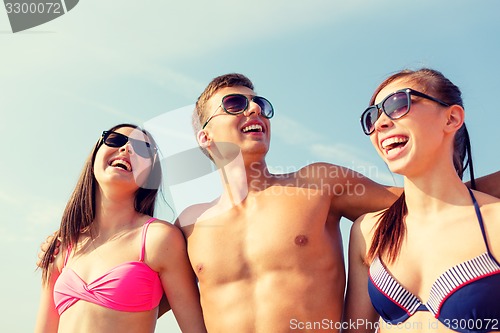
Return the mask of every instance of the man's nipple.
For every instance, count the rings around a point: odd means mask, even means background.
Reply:
[[[302,246],[300,247],[307,245],[308,241],[308,237],[304,235],[297,235],[299,236],[295,237],[295,244],[298,246]]]

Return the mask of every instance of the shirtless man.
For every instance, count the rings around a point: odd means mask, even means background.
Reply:
[[[267,101],[257,98],[250,80],[239,74],[228,74],[214,79],[197,100],[195,113],[197,134],[198,142],[218,167],[224,186],[221,197],[210,203],[191,206],[182,213],[177,222],[187,239],[189,258],[199,280],[201,302],[208,332],[244,332],[277,333],[295,331],[305,332],[322,331],[335,332],[340,328],[345,282],[344,262],[339,222],[342,216],[353,220],[364,213],[388,207],[396,198],[400,190],[379,185],[349,169],[325,163],[315,163],[287,175],[274,175],[269,172],[265,159],[270,144],[272,107]],[[238,96],[223,97],[231,94],[242,94]]]

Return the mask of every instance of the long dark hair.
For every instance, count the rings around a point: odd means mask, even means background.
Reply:
[[[49,269],[56,247],[56,242],[58,238],[61,240],[61,249],[71,244],[76,244],[82,231],[88,230],[93,222],[95,217],[97,182],[95,177],[93,168],[97,152],[104,142],[101,137],[94,147],[86,160],[84,167],[74,190],[67,204],[62,217],[60,227],[55,236],[48,249],[45,253],[40,265],[42,269],[42,282],[47,282],[49,278]],[[134,204],[136,212],[152,216],[154,212],[157,196],[161,186],[162,178],[160,160],[157,155],[153,160],[153,164],[148,178],[144,184],[136,191]],[[149,139],[152,146],[156,147],[156,143],[150,133],[136,125],[124,123],[125,124],[119,124],[109,129],[111,131],[126,127],[137,129],[143,132]]]
[[[380,217],[373,236],[370,248],[367,255],[367,260],[371,261],[377,256],[383,256],[389,263],[394,262],[400,251],[406,230],[404,219],[407,213],[407,209],[404,191],[401,196],[387,209],[381,213]],[[411,70],[403,70],[392,75],[382,82],[375,91],[370,101],[369,105],[373,105],[376,97],[381,90],[391,83],[397,80],[403,80],[417,84],[425,90],[421,92],[429,94],[444,101],[450,105],[459,105],[463,108],[463,103],[460,89],[448,79],[439,71],[427,68],[423,68],[415,71]],[[462,179],[465,169],[469,166],[471,186],[474,190],[475,185],[470,140],[465,122],[455,135],[453,159],[454,166],[458,176]]]

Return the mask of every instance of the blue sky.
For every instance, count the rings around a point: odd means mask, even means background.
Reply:
[[[56,20],[21,33],[11,33],[6,12],[0,7],[0,110],[4,153],[0,165],[0,250],[4,255],[4,267],[0,285],[0,328],[7,333],[33,331],[39,296],[40,274],[34,270],[39,245],[49,233],[56,229],[65,204],[76,182],[85,158],[103,130],[123,121],[148,125],[160,141],[164,158],[194,146],[187,118],[194,102],[207,83],[214,77],[229,72],[241,72],[252,79],[258,93],[268,98],[277,110],[272,122],[272,142],[267,164],[275,171],[293,171],[310,162],[324,161],[350,167],[386,184],[391,184],[393,179],[362,132],[358,120],[376,86],[389,74],[403,68],[431,67],[440,70],[462,89],[477,174],[483,175],[500,169],[500,157],[498,153],[500,113],[497,102],[500,72],[500,2],[496,0],[467,1],[463,0],[413,1],[379,0],[335,1],[331,0],[177,1],[149,0],[144,6],[138,1],[82,1],[72,11]],[[209,186],[218,180],[208,175],[194,191],[181,187],[166,187],[168,202],[178,211],[191,201],[200,200],[199,193],[213,195],[217,192]],[[157,332],[176,332],[176,324],[170,315],[158,321]],[[173,215],[165,204],[158,208],[160,218],[172,220]],[[348,230],[349,222],[343,221],[343,231]]]

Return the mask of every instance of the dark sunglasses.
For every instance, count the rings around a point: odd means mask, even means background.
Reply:
[[[223,97],[220,105],[207,120],[202,127],[203,130],[208,123],[213,117],[217,111],[220,106],[227,113],[233,115],[237,115],[242,113],[249,108],[249,98],[242,94],[230,94]],[[254,96],[250,99],[260,107],[262,116],[268,119],[272,118],[274,114],[274,110],[272,105],[266,98],[258,96]]]
[[[153,146],[149,143],[141,140],[130,138],[123,134],[112,131],[103,131],[102,136],[102,140],[105,145],[114,148],[118,148],[124,146],[129,141],[135,153],[140,156],[146,158],[152,158],[156,154],[157,148]]]
[[[411,105],[411,97],[412,95],[424,98],[438,103],[447,107],[450,105],[438,99],[428,95],[409,88],[405,88],[388,95],[379,103],[368,107],[362,114],[360,120],[363,130],[366,135],[370,135],[375,130],[375,123],[383,111],[392,120],[398,119],[404,116],[409,112]]]

